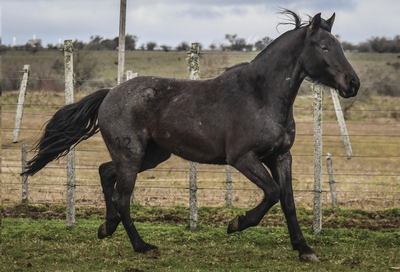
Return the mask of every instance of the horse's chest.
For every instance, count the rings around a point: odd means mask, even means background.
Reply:
[[[288,126],[286,127],[280,127],[279,129],[275,129],[273,132],[267,133],[262,135],[263,140],[263,145],[260,146],[259,154],[260,152],[262,157],[275,156],[273,155],[282,154],[288,152],[291,148],[293,146],[295,134],[295,126]]]

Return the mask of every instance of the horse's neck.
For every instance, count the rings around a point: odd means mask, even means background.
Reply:
[[[291,107],[292,107],[300,85],[304,79],[304,76],[301,72],[301,58],[300,58],[304,36],[303,38],[302,28],[282,35],[255,58],[252,63],[253,71],[259,77],[265,77],[263,87],[259,89],[262,93],[262,96],[266,98],[266,101],[270,101],[271,106],[282,107],[290,111]]]

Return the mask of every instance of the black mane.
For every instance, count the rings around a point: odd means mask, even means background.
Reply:
[[[290,10],[282,8],[279,14],[285,15],[286,19],[289,22],[284,22],[278,23],[278,27],[280,25],[295,25],[295,29],[298,29],[305,25],[306,25],[310,22],[302,22],[302,20],[300,16],[296,13]]]

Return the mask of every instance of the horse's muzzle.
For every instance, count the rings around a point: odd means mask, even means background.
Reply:
[[[356,96],[358,92],[360,86],[360,82],[357,76],[356,77],[352,77],[349,81],[348,86],[348,88],[341,88],[340,86],[338,90],[340,95],[344,98],[348,98]]]

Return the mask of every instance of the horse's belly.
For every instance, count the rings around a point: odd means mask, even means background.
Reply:
[[[203,134],[199,131],[193,131],[189,129],[187,130],[176,131],[170,130],[159,130],[155,133],[152,134],[152,138],[162,147],[168,150],[173,154],[188,160],[202,163],[221,164],[225,164],[226,160],[225,158],[224,143],[223,139],[222,139],[216,135],[210,134]]]

